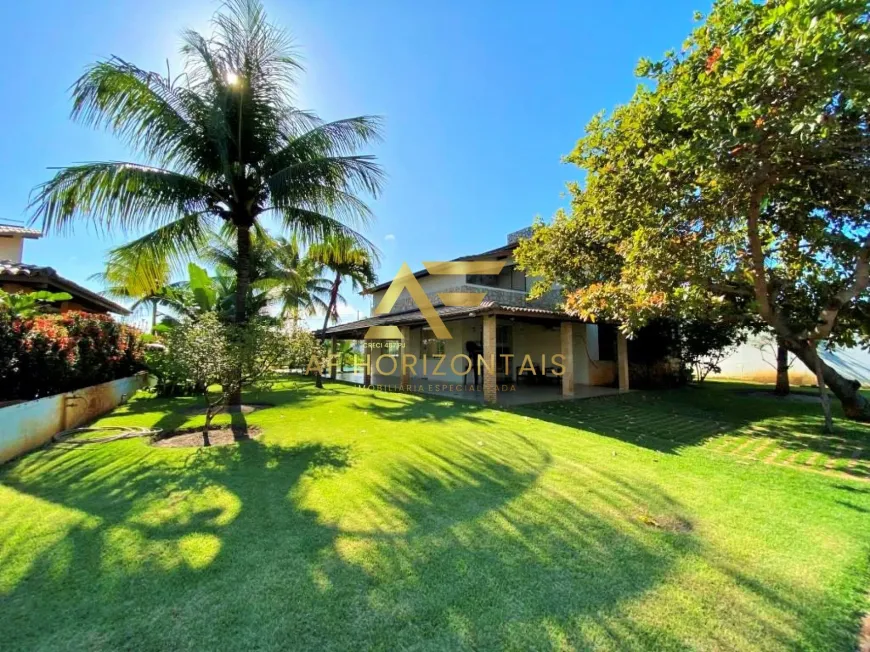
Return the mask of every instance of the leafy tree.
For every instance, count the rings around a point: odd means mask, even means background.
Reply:
[[[650,388],[682,385],[694,377],[697,382],[703,382],[710,373],[720,371],[720,362],[733,353],[736,346],[746,340],[744,324],[741,320],[733,320],[730,315],[710,313],[701,318],[678,320],[660,317],[651,319],[638,329],[628,344],[629,371],[632,386]]]
[[[313,361],[318,361],[322,356],[322,349],[321,345],[311,331],[307,329],[297,327],[290,330],[288,335],[289,343],[287,354],[287,367],[291,370],[306,370]]]
[[[702,383],[710,373],[721,373],[721,362],[734,353],[738,345],[744,343],[747,337],[741,322],[727,319],[705,320],[690,320],[679,324],[681,343],[681,353],[683,362],[693,370],[696,382]]]
[[[641,61],[637,71],[651,82],[639,88],[629,103],[594,118],[568,159],[586,171],[585,185],[571,184],[572,213],[558,212],[551,226],[540,226],[518,252],[519,262],[544,280],[537,292],[556,282],[564,286],[568,311],[589,318],[606,317],[620,320],[629,332],[659,314],[684,318],[717,306],[755,315],[836,394],[849,418],[870,421],[870,403],[858,393],[858,383],[847,379],[822,361],[816,347],[866,339],[865,310],[870,269],[870,126],[867,119],[870,108],[870,21],[864,0],[719,0],[679,53],[670,52],[659,62]]]
[[[50,181],[37,188],[32,205],[47,230],[64,230],[85,219],[103,230],[153,228],[150,232],[125,246],[148,264],[184,259],[204,246],[209,233],[219,225],[235,237],[237,250],[234,319],[241,325],[249,315],[246,299],[251,281],[251,235],[265,215],[274,215],[282,225],[310,242],[338,234],[363,242],[354,226],[365,224],[371,215],[358,193],[378,194],[383,174],[371,155],[357,155],[357,149],[379,138],[379,119],[367,116],[327,122],[293,106],[291,92],[301,68],[286,33],[269,23],[259,0],[228,0],[212,20],[214,32],[209,38],[191,30],[184,31],[182,52],[187,62],[184,74],[175,78],[144,70],[116,56],[93,64],[73,86],[73,118],[93,127],[107,127],[142,157],[143,163],[106,161],[61,168]]]
[[[186,319],[169,333],[167,343],[166,360],[173,377],[184,378],[188,385],[198,389],[207,404],[203,433],[204,443],[208,445],[208,431],[215,415],[224,409],[229,399],[244,387],[268,385],[277,369],[285,367],[290,346],[287,336],[264,319],[251,318],[245,326],[220,320],[215,312],[207,312],[194,319]]]

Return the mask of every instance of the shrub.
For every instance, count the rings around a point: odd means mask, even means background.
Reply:
[[[115,321],[109,316],[72,311],[61,314],[46,314],[26,317],[14,316],[9,310],[0,310],[0,400],[27,400],[64,392],[129,376],[144,368],[142,352],[138,331]]]
[[[312,361],[323,361],[324,356],[323,343],[319,342],[311,331],[301,328],[293,328],[288,335],[288,346],[287,365],[290,370],[306,372]]]
[[[148,370],[156,382],[153,388],[157,396],[165,398],[186,395],[195,393],[195,388],[188,380],[184,369],[175,360],[167,348],[147,348],[145,352],[145,362]]]

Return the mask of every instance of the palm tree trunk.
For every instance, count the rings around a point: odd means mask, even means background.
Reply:
[[[337,273],[331,289],[330,296],[330,300],[325,315],[322,330],[321,332],[324,340],[325,338],[325,331],[328,326],[329,318],[334,312],[337,301],[341,279],[341,273]],[[322,388],[322,381],[321,374],[318,370],[315,377],[316,387]]]
[[[153,301],[152,306],[151,332],[153,334],[157,323],[158,311],[157,301]]]
[[[237,229],[237,256],[235,308],[235,322],[243,325],[247,320],[247,297],[250,287],[250,252],[251,246],[250,231],[248,225],[240,225]]]
[[[251,243],[249,225],[237,225],[237,246],[235,312],[235,323],[244,324],[247,320],[247,298],[250,286],[250,253]],[[228,399],[228,405],[241,405],[241,384],[237,382],[237,387],[230,395]]]

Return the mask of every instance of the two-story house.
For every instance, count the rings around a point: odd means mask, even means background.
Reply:
[[[377,311],[394,282],[382,283],[367,291],[372,296],[372,315],[368,318],[327,328],[323,334],[335,344],[335,340],[363,340],[366,354],[363,369],[343,376],[345,380],[363,384],[409,388],[414,391],[462,393],[491,402],[517,403],[606,394],[628,389],[627,343],[613,324],[587,323],[559,310],[559,292],[533,300],[527,297],[533,283],[516,265],[512,254],[528,230],[509,234],[507,244],[483,253],[461,257],[452,262],[498,261],[504,263],[497,274],[434,274],[427,268],[412,274],[450,335],[441,338],[406,287],[386,313]],[[392,327],[397,336],[392,340],[364,339],[372,327]],[[455,305],[457,294],[478,296],[473,305]],[[475,382],[472,360],[483,358],[482,378]],[[343,377],[332,368],[332,377]]]

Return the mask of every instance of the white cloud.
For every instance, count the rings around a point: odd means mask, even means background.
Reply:
[[[393,234],[387,234],[384,239],[386,240],[384,241],[392,242],[396,240],[396,236]]]

